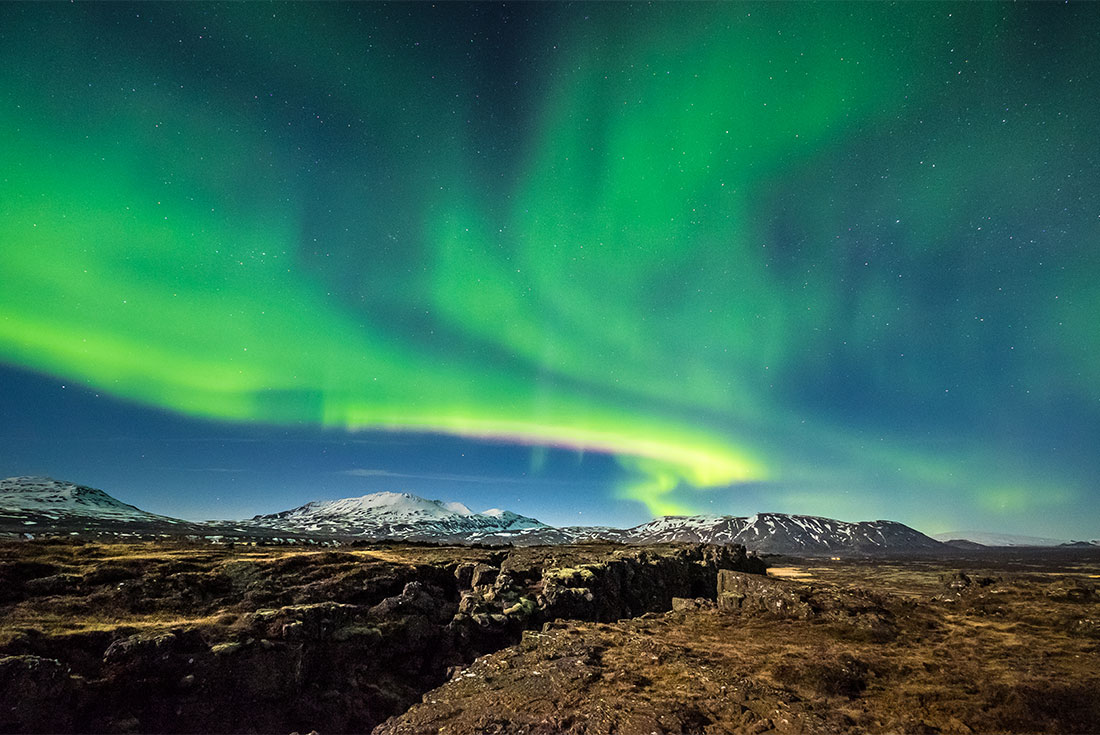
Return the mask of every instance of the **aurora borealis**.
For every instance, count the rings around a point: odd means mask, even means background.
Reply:
[[[79,472],[92,446],[56,461],[56,433],[36,410],[60,384],[86,393],[74,423],[143,426],[240,438],[291,432],[295,444],[360,442],[364,456],[316,467],[317,474],[360,471],[359,495],[384,477],[411,491],[457,499],[477,481],[520,513],[583,502],[608,518],[682,512],[796,511],[849,519],[889,517],[931,532],[964,527],[1094,539],[1100,530],[1100,111],[1099,11],[1095,5],[889,4],[22,4],[0,4],[0,407],[8,418],[2,464],[7,474]],[[416,482],[457,472],[448,456],[478,457],[452,489]],[[206,475],[188,491],[197,510],[218,480]],[[174,443],[179,463],[202,462],[192,441]],[[401,468],[383,448],[395,438],[407,446]],[[131,485],[148,487],[157,473],[134,468]],[[318,498],[305,478],[298,498],[268,511]],[[77,481],[94,483],[101,468],[92,461]],[[241,453],[235,474],[258,469]],[[298,449],[274,453],[302,464]]]

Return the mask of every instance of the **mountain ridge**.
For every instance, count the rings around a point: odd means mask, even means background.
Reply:
[[[39,516],[47,520],[59,520],[66,516],[83,516],[91,514],[104,519],[134,521],[178,521],[168,517],[150,513],[118,500],[100,489],[42,476],[18,476],[0,480],[0,511],[21,511],[30,516]],[[37,525],[37,522],[26,520],[25,525]]]
[[[927,551],[943,549],[941,543],[899,522],[886,520],[850,522],[810,515],[771,513],[758,513],[751,516],[666,516],[627,530],[623,535],[623,540],[649,542],[690,541],[704,543],[735,543],[771,553],[802,553],[825,554],[836,552],[870,552],[890,550]]]
[[[965,541],[989,547],[1053,547],[1062,545],[1070,541],[1066,539],[1058,539],[1026,535],[985,532],[969,530],[963,530],[934,534],[933,538],[944,542],[953,541]]]
[[[627,529],[599,526],[553,527],[509,510],[492,508],[477,514],[461,503],[426,499],[411,493],[379,492],[356,497],[313,501],[291,509],[240,520],[193,522],[150,513],[118,500],[99,489],[44,477],[22,476],[0,480],[0,533],[10,535],[39,534],[80,536],[85,533],[113,533],[117,535],[197,536],[215,539],[241,537],[295,540],[407,540],[449,543],[540,545],[595,541],[641,544],[676,543],[740,544],[756,552],[814,556],[840,554],[925,553],[958,549],[897,521],[886,520],[847,522],[820,516],[764,512],[746,516],[713,515],[663,516]]]
[[[508,511],[493,509],[492,515],[473,512],[461,503],[430,500],[408,493],[379,492],[351,498],[313,502],[278,513],[254,516],[247,523],[288,531],[374,538],[398,537],[419,540],[439,539],[454,540],[472,534],[490,534],[528,528],[550,528],[537,520]]]

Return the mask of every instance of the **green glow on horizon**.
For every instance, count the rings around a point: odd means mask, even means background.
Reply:
[[[590,6],[594,21],[562,20],[539,66],[539,92],[511,100],[531,121],[511,150],[491,152],[499,130],[475,99],[484,81],[450,57],[435,58],[404,40],[397,25],[371,39],[371,54],[337,7],[279,6],[273,21],[246,5],[220,8],[225,26],[239,29],[239,50],[200,64],[183,57],[148,58],[120,42],[89,63],[83,50],[100,44],[82,25],[86,7],[11,17],[14,31],[0,54],[0,218],[0,360],[183,414],[230,421],[427,432],[608,453],[625,469],[615,497],[644,504],[654,514],[696,512],[708,487],[843,478],[869,492],[888,484],[894,468],[939,496],[976,492],[975,508],[1029,508],[1026,493],[972,425],[959,429],[945,400],[970,389],[968,409],[983,416],[1012,401],[1035,412],[1051,400],[1091,400],[1100,381],[1094,262],[1072,245],[1036,245],[1065,251],[1070,274],[1039,272],[1008,257],[1031,233],[1031,180],[1075,157],[1035,145],[1032,125],[963,140],[954,134],[952,85],[968,85],[972,68],[993,75],[1007,41],[968,42],[993,21],[989,8],[671,4]],[[1026,328],[1035,349],[1014,351],[993,374],[984,361]],[[952,435],[963,432],[951,453],[909,448],[913,437]],[[884,430],[878,409],[902,423],[923,410],[937,429]],[[1088,212],[1067,225],[1075,244],[1098,234]],[[992,272],[1014,293],[1011,307],[981,289]],[[1077,478],[1055,473],[1051,493],[1071,499]],[[1010,226],[970,222],[970,204],[982,216],[995,211]],[[1059,96],[1054,88],[1018,94],[1040,106]],[[180,6],[184,26],[204,24],[197,6]],[[982,198],[991,170],[1001,165],[997,197]],[[915,145],[894,129],[930,129]],[[447,30],[425,23],[439,47]],[[290,62],[269,61],[274,48]]]

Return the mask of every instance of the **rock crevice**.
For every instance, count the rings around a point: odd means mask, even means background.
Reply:
[[[333,552],[260,561],[231,561],[209,571],[197,566],[164,574],[135,573],[100,584],[92,593],[117,606],[131,605],[145,613],[180,603],[198,606],[214,622],[146,632],[122,626],[114,632],[62,637],[31,633],[14,639],[0,649],[0,730],[30,732],[42,727],[55,732],[189,732],[366,731],[407,708],[480,656],[520,641],[523,634],[557,620],[611,621],[671,609],[674,597],[716,597],[720,569],[763,573],[764,564],[740,547],[668,546],[641,550],[607,543],[483,553],[476,559],[436,559],[431,563],[365,565],[359,556]],[[33,584],[24,584],[28,594],[40,594]],[[135,589],[156,593],[138,599]]]

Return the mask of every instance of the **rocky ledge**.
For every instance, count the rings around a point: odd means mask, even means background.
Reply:
[[[872,735],[878,733],[1100,733],[1100,676],[1095,667],[1098,637],[1095,626],[1098,604],[1090,568],[1070,570],[1065,574],[1003,577],[946,573],[922,560],[885,568],[818,564],[799,581],[719,570],[717,598],[674,598],[672,611],[605,623],[561,619],[524,634],[521,643],[482,657],[402,714],[378,726],[373,735],[646,735],[680,733],[715,735]]]
[[[6,546],[0,570],[0,732],[364,732],[412,706],[422,694],[463,670],[477,657],[520,641],[523,633],[560,620],[607,622],[671,609],[674,598],[715,600],[720,570],[762,573],[765,565],[740,547],[669,545],[640,548],[598,544],[504,550],[383,545],[349,552],[309,552],[248,548],[241,550],[179,547],[25,543]]]

